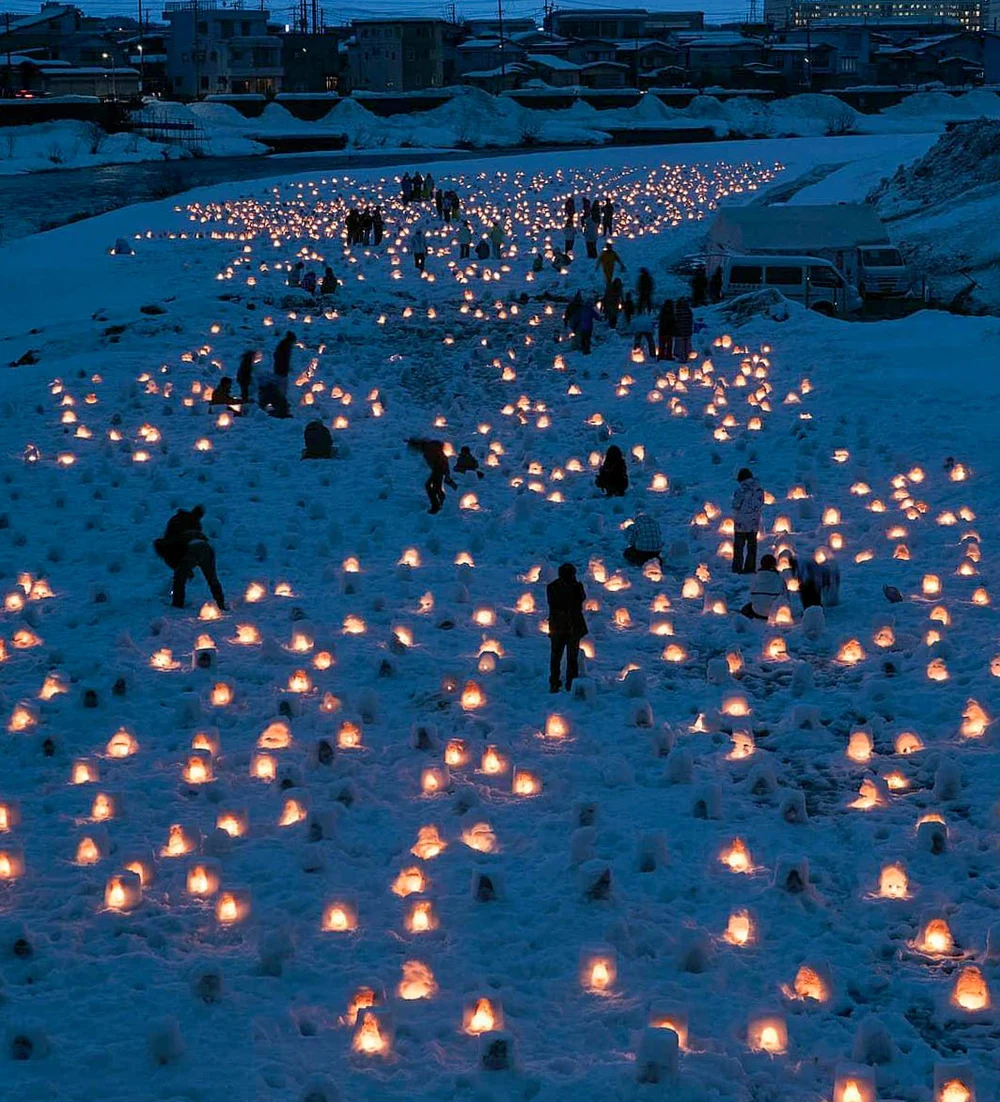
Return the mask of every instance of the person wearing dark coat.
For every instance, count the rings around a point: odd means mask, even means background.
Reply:
[[[606,236],[610,236],[613,231],[614,204],[610,198],[606,197],[602,213],[602,233]]]
[[[599,199],[595,199],[592,203],[591,208],[591,218],[596,227],[600,228],[602,215],[602,207]]]
[[[587,356],[591,353],[594,324],[599,315],[593,303],[584,301],[580,306],[576,328],[579,338],[580,351]]]
[[[582,198],[581,213],[581,222],[584,226],[591,221],[590,217],[591,207],[591,201],[589,197],[585,196]]]
[[[323,278],[320,285],[320,293],[324,296],[332,295],[336,292],[339,282],[333,272],[332,268],[328,266],[325,269]]]
[[[721,301],[722,297],[723,275],[721,266],[715,270],[710,280],[708,289],[710,299],[713,304],[717,304]]]
[[[483,473],[480,469],[479,462],[473,455],[468,445],[463,445],[456,460],[455,469],[458,473],[476,472],[479,478],[483,478]]]
[[[285,380],[285,386],[287,395],[287,381],[291,368],[291,357],[296,338],[292,331],[288,331],[275,348],[273,359],[273,371],[275,376]]]
[[[606,319],[611,329],[616,329],[622,301],[623,286],[620,278],[616,278],[612,282],[603,299],[603,306]]]
[[[636,309],[634,299],[631,291],[628,291],[622,303],[622,312],[625,317],[626,324],[631,325]]]
[[[690,355],[694,323],[692,310],[687,300],[682,298],[677,303],[675,309],[675,350],[676,358],[682,363],[686,363]]]
[[[401,186],[402,198],[405,205],[410,202],[413,190],[413,183],[409,173],[405,173],[401,180]]]
[[[201,526],[204,509],[200,505],[191,510],[178,510],[168,521],[163,537],[154,541],[154,550],[173,572],[172,605],[177,608],[184,608],[187,582],[194,576],[194,570],[200,568],[217,606],[222,612],[227,610],[223,591],[215,569],[215,554]]]
[[[431,473],[424,485],[430,502],[429,513],[434,514],[439,512],[445,500],[443,484],[457,490],[458,486],[451,477],[448,458],[445,452],[444,445],[441,441],[421,438],[412,438],[407,442],[410,448],[420,451]]]
[[[568,254],[572,253],[575,243],[576,235],[576,230],[573,216],[568,215],[565,223],[563,232],[564,238],[564,246],[563,253]]]
[[[582,292],[578,290],[568,304],[564,312],[563,319],[563,324],[565,329],[575,333],[579,323],[580,314],[583,305],[582,298]]]
[[[253,378],[253,371],[256,360],[256,351],[251,349],[245,351],[242,355],[239,364],[236,377],[240,392],[240,401],[243,405],[249,402],[250,390]]]
[[[657,356],[658,360],[674,360],[673,345],[675,333],[675,323],[674,304],[672,300],[666,299],[661,307],[658,318],[658,347]]]
[[[608,449],[602,464],[595,479],[595,484],[607,497],[624,496],[628,488],[629,482],[627,465],[621,449],[616,445],[611,445]]]
[[[328,459],[333,457],[333,443],[332,436],[328,428],[319,419],[308,422],[304,430],[304,447],[302,455],[302,459]]]
[[[209,406],[222,405],[230,405],[236,402],[232,393],[232,379],[228,376],[223,376],[217,385],[213,388]]]
[[[557,693],[562,686],[562,655],[566,654],[565,686],[568,692],[579,675],[579,654],[580,642],[589,633],[583,613],[586,594],[583,586],[576,577],[576,568],[571,564],[566,563],[560,566],[557,579],[547,585],[547,596],[549,616],[550,662],[549,680],[551,693]]]
[[[639,312],[652,313],[653,309],[652,300],[653,300],[654,284],[653,277],[647,268],[641,268],[638,273],[636,286],[637,308]]]
[[[311,269],[302,277],[301,285],[301,289],[312,296],[316,293],[317,285],[317,277],[315,271]]]
[[[373,242],[375,246],[379,246],[383,240],[384,232],[384,222],[382,213],[379,207],[375,207],[372,218]]]
[[[564,214],[567,221],[571,222],[575,220],[576,210],[576,205],[575,196],[571,195],[564,201]]]
[[[419,202],[423,197],[424,189],[424,180],[419,172],[414,174],[412,179],[413,185],[413,198]]]
[[[434,193],[434,202],[437,216],[439,220],[443,220],[444,214],[444,192],[439,188],[437,188]]]
[[[691,277],[691,289],[692,303],[694,307],[705,306],[708,288],[708,278],[703,268],[698,268]]]

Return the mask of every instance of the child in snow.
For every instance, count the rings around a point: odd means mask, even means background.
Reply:
[[[604,460],[595,479],[595,484],[609,497],[625,495],[629,483],[627,465],[621,450],[617,445],[611,445],[608,449]]]
[[[755,573],[750,590],[751,600],[740,611],[746,618],[768,620],[776,602],[785,594],[785,583],[777,569],[777,562],[773,555],[767,554],[762,557],[759,570]]]
[[[332,436],[328,428],[319,419],[308,422],[304,430],[304,447],[302,455],[302,459],[328,459],[333,457],[333,445]]]

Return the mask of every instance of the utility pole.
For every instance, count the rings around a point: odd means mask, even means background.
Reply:
[[[8,11],[4,13],[5,23],[5,34],[7,45],[7,80],[8,90],[13,92],[13,75],[11,67],[11,48],[10,31],[11,13]]]
[[[506,82],[506,62],[504,50],[504,33],[503,0],[497,0],[499,25],[500,58],[501,62],[501,87],[505,86]]]
[[[138,13],[139,35],[138,48],[140,67],[139,90],[141,94],[144,90],[144,59],[143,36],[143,11],[142,0],[138,0]]]
[[[807,35],[805,60],[806,70],[807,92],[812,92],[812,76],[811,43],[811,17],[806,20]]]

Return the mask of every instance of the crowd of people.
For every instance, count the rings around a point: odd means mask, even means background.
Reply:
[[[579,351],[590,355],[596,323],[603,321],[610,330],[632,336],[632,346],[658,361],[689,360],[695,326],[692,308],[721,297],[721,271],[709,279],[700,268],[691,280],[691,298],[663,299],[657,307],[655,282],[648,268],[639,268],[633,287],[625,288],[626,264],[609,239],[598,254],[597,237],[613,233],[615,208],[611,199],[583,198],[579,210],[574,195],[565,199],[564,255],[555,257],[565,268],[571,261],[578,226],[603,281],[603,292],[588,295],[577,289],[562,315],[564,328]],[[764,489],[748,467],[738,470],[733,498],[733,574],[750,577],[749,600],[740,611],[748,619],[767,620],[788,591],[774,554],[764,554],[757,565],[757,545],[764,503]],[[579,673],[579,646],[588,631],[583,613],[587,595],[573,565],[565,562],[548,588],[551,691],[570,690]],[[243,352],[235,379],[240,393],[234,394],[230,376],[221,378],[209,402],[244,411],[254,402],[274,418],[291,417],[288,389],[297,337],[289,329],[274,347],[270,372],[254,377],[264,355],[254,348]],[[203,508],[177,511],[154,548],[173,573],[173,604],[183,608],[187,583],[199,568],[219,608],[225,609],[223,592],[216,572],[214,552],[202,528]],[[429,473],[424,484],[431,515],[441,512],[446,500],[445,487],[458,491],[447,446],[442,440],[413,437],[406,444],[421,456]],[[788,563],[804,608],[834,605],[839,599],[839,572],[834,564],[791,558]],[[656,517],[639,511],[627,526],[623,559],[630,565],[642,567],[654,560],[663,565],[664,534]],[[430,173],[403,176],[401,184],[403,203],[434,201],[438,218],[446,223],[459,219],[461,205],[455,191],[437,189]],[[628,464],[620,446],[611,443],[595,475],[595,486],[607,498],[623,498],[630,488]],[[345,226],[348,244],[380,244],[385,233],[382,212],[378,206],[350,209]],[[320,280],[300,259],[287,267],[287,285],[321,297],[334,293],[339,283],[329,266]],[[311,419],[304,428],[303,460],[331,459],[335,454],[331,433],[320,419]],[[498,218],[474,246],[477,259],[501,258],[505,244],[502,224]],[[428,253],[427,232],[418,224],[408,241],[416,269],[424,272]],[[455,457],[454,474],[485,477],[477,458],[466,444]],[[461,260],[470,258],[475,234],[469,219],[462,219],[457,234]]]

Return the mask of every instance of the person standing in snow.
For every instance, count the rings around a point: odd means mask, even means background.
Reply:
[[[602,229],[601,231],[604,236],[611,236],[613,229],[614,205],[610,197],[606,195],[602,213]]]
[[[575,245],[576,233],[574,218],[568,215],[563,229],[564,239],[564,246],[563,253],[567,255],[571,254]]]
[[[423,196],[424,181],[419,172],[415,172],[412,178],[413,191],[412,192],[413,201],[418,202],[422,200]]]
[[[605,293],[603,300],[604,313],[609,326],[613,330],[617,329],[618,319],[621,308],[623,288],[621,279],[615,278]]]
[[[582,610],[587,597],[584,588],[577,578],[575,566],[565,563],[560,566],[557,579],[547,585],[547,591],[550,650],[550,662],[549,679],[551,693],[558,693],[562,685],[562,656],[566,655],[565,686],[568,692],[579,675],[579,654],[580,642],[589,633]]]
[[[580,349],[585,356],[591,354],[594,324],[599,316],[594,304],[589,302],[581,302],[579,310],[575,329],[579,336]]]
[[[296,341],[296,335],[290,329],[275,348],[273,359],[273,374],[277,382],[278,387],[283,396],[287,398],[288,382],[291,369],[292,350]]]
[[[635,315],[631,326],[633,337],[633,350],[640,350],[645,341],[650,359],[656,358],[656,350],[653,336],[654,320],[652,313],[641,308]]]
[[[421,273],[425,270],[427,250],[426,236],[423,229],[418,228],[413,236],[412,243],[413,256],[416,269]]]
[[[413,188],[413,180],[408,172],[402,177],[401,184],[401,191],[403,203],[408,204],[411,200]]]
[[[595,478],[595,484],[608,497],[623,497],[628,489],[629,481],[627,464],[621,449],[616,445],[611,445],[608,450]]]
[[[598,228],[590,218],[585,216],[584,218],[583,233],[586,249],[587,258],[597,259],[597,248]]]
[[[491,247],[492,256],[495,260],[501,258],[504,239],[502,227],[498,219],[490,229],[489,236]]]
[[[444,217],[444,194],[440,188],[437,188],[434,192],[434,200],[436,212],[438,219],[443,221]]]
[[[761,557],[759,568],[754,576],[750,591],[751,601],[740,610],[742,615],[750,619],[767,620],[778,600],[786,594],[785,583],[778,571],[775,557],[769,553]]]
[[[567,222],[574,222],[576,214],[576,203],[574,195],[569,195],[564,202],[564,215]]]
[[[289,270],[286,282],[289,287],[296,288],[300,287],[304,270],[304,263],[299,261]]]
[[[242,354],[237,371],[236,378],[239,387],[241,405],[245,406],[249,401],[255,363],[257,354],[255,350],[249,349]]]
[[[383,240],[384,230],[384,225],[383,216],[380,207],[376,206],[373,212],[372,219],[373,241],[375,246],[379,246]]]
[[[663,538],[660,526],[654,517],[639,512],[628,530],[628,544],[624,552],[624,557],[629,563],[640,566],[653,559],[660,559],[663,545]]]
[[[459,488],[451,477],[449,463],[443,442],[424,438],[412,438],[407,441],[409,448],[420,451],[431,473],[424,485],[430,502],[429,513],[434,514],[439,512],[446,498],[443,488],[444,483],[455,490]]]
[[[708,288],[708,278],[705,272],[704,268],[699,267],[692,276],[691,281],[691,297],[692,303],[695,308],[705,305]]]
[[[626,331],[630,331],[636,310],[635,304],[631,290],[629,290],[622,301],[622,312],[624,316]]]
[[[215,554],[201,526],[204,509],[200,505],[191,510],[178,510],[168,521],[163,537],[154,541],[154,550],[173,572],[172,606],[176,608],[183,608],[185,604],[186,584],[193,576],[196,568],[201,570],[215,602],[220,611],[227,610],[223,591],[215,569]]]
[[[723,275],[721,265],[714,271],[710,280],[708,289],[710,299],[713,304],[718,304],[722,298]]]
[[[323,278],[320,287],[320,292],[322,296],[327,296],[335,294],[339,283],[331,267],[327,266],[325,269]]]
[[[458,241],[460,248],[460,259],[468,259],[470,256],[471,244],[473,235],[471,226],[468,220],[463,220],[462,224],[458,232]]]
[[[687,299],[682,298],[676,303],[675,312],[674,331],[675,335],[674,348],[677,360],[682,364],[686,363],[690,355],[694,324],[693,313]]]
[[[590,216],[591,208],[591,199],[587,196],[582,196],[581,213],[581,222],[584,229],[592,220]]]
[[[317,277],[314,269],[309,269],[303,276],[301,282],[301,289],[305,292],[311,295],[315,295],[317,287]]]
[[[605,278],[605,290],[609,287],[614,277],[616,269],[620,267],[623,272],[627,269],[610,242],[606,242],[597,263],[596,267],[600,269]]]
[[[839,566],[832,559],[819,564],[813,559],[803,560],[793,555],[789,561],[793,574],[799,583],[799,594],[803,609],[816,606],[829,607],[839,604],[840,575]]]
[[[435,184],[433,176],[429,173],[427,173],[423,182],[422,196],[424,200],[430,200],[434,194]]]
[[[672,300],[666,299],[661,307],[658,318],[658,346],[657,359],[663,361],[673,360],[674,356],[673,347],[675,332],[675,325],[674,304]]]
[[[756,572],[758,530],[760,525],[764,500],[764,490],[749,468],[741,468],[737,476],[738,485],[733,497],[732,504],[734,516],[734,539],[732,571],[738,574],[752,574]]]
[[[651,273],[644,267],[639,270],[636,285],[637,307],[639,312],[652,313],[653,309],[654,282]]]

